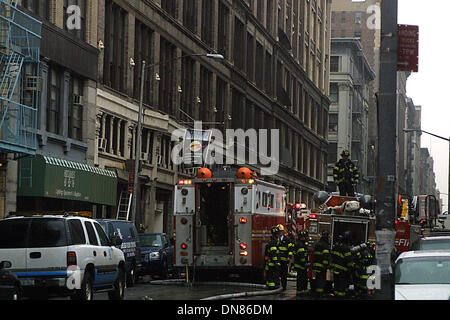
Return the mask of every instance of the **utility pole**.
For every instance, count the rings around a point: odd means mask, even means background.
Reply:
[[[375,292],[375,299],[394,300],[394,280],[391,260],[391,256],[395,241],[395,220],[397,209],[398,180],[397,173],[397,57],[398,39],[397,24],[398,0],[381,1],[381,39],[380,62],[380,70],[378,100],[378,139],[379,143],[378,150],[378,170],[376,190],[376,240],[377,244],[376,257],[381,277],[381,288]]]

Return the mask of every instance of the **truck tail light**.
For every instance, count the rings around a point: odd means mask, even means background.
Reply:
[[[241,217],[239,220],[241,224],[242,223],[243,224],[247,222],[247,219],[245,217]]]
[[[315,214],[310,214],[309,217],[311,219],[317,219],[317,215]]]
[[[187,218],[183,217],[182,219],[181,217],[181,222],[182,224],[186,224],[188,222]]]
[[[70,252],[67,252],[67,265],[68,267],[72,265],[77,265],[77,259],[76,252],[72,251],[68,251]]]
[[[247,248],[247,244],[245,243],[240,243],[240,246],[242,250],[245,250]]]
[[[187,250],[187,245],[184,243],[181,244],[181,249],[185,250],[186,248]]]
[[[241,250],[240,255],[245,256],[249,255],[248,254],[248,252],[246,251],[242,251]]]

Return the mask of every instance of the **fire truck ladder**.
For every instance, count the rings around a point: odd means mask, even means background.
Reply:
[[[133,194],[128,193],[128,191],[122,191],[120,195],[120,198],[117,213],[116,219],[121,220],[127,220],[129,219],[129,215],[132,204],[132,200]]]

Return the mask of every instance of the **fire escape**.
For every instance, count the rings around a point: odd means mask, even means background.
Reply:
[[[17,157],[36,154],[37,140],[36,136],[40,79],[39,74],[41,27],[41,22],[24,13],[17,8],[17,0],[0,0],[0,123],[0,154],[15,153]]]

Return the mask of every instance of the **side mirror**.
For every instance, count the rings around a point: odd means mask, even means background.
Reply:
[[[111,245],[114,246],[120,246],[122,244],[122,240],[119,236],[115,235],[111,237]]]
[[[10,261],[3,261],[1,262],[0,263],[0,269],[9,268],[11,268],[12,265]]]

